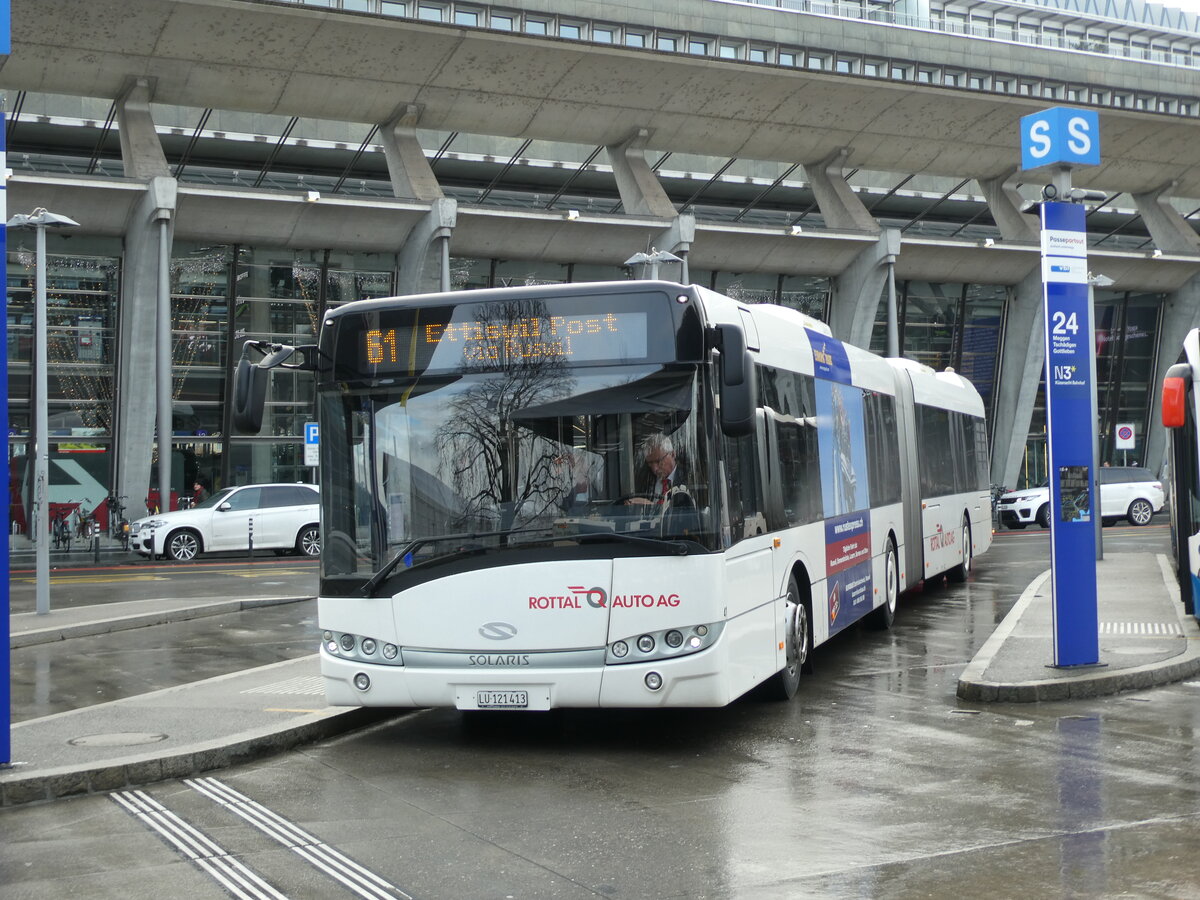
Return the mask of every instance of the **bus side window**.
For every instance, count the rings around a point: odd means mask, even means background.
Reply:
[[[823,516],[820,458],[816,428],[815,390],[811,376],[776,370],[773,385],[775,393],[771,400],[778,414],[773,417],[777,442],[784,516],[789,527],[819,520]]]
[[[765,531],[766,521],[756,443],[756,435],[735,438],[722,436],[722,451],[727,489],[727,515],[731,544]]]
[[[900,502],[901,496],[900,457],[894,398],[890,395],[864,392],[864,412],[869,475],[870,503],[873,508]]]
[[[917,404],[918,442],[920,457],[921,498],[950,495],[956,492],[955,464],[950,423],[950,414],[948,410]]]

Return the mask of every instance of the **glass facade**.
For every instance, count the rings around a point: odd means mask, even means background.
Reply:
[[[310,481],[314,475],[303,463],[303,423],[313,420],[313,382],[308,372],[277,371],[271,380],[263,431],[254,437],[226,433],[227,378],[246,338],[293,344],[314,343],[324,311],[350,300],[395,294],[395,254],[302,251],[230,245],[197,246],[176,242],[171,263],[173,444],[175,489],[187,495],[197,479],[211,490],[230,484],[272,481]],[[50,234],[47,243],[49,414],[52,458],[87,461],[71,469],[88,472],[108,492],[113,448],[121,261],[118,241]],[[903,354],[937,369],[951,367],[973,381],[991,416],[1005,308],[1012,290],[1004,286],[906,281],[897,284],[900,341]],[[1112,449],[1116,424],[1130,424],[1143,439],[1153,392],[1152,378],[1163,294],[1096,293],[1097,374],[1102,458],[1115,464],[1146,463],[1136,454]],[[14,233],[8,255],[8,344],[10,379],[10,454],[15,478],[24,481],[23,459],[31,425],[34,271],[33,236]],[[459,258],[451,259],[451,282],[454,289],[624,279],[649,275],[636,267]],[[833,289],[828,277],[691,270],[691,280],[748,303],[780,303],[827,322]],[[1045,479],[1044,404],[1040,387],[1018,486]],[[886,296],[881,298],[870,348],[876,353],[886,352]],[[660,267],[662,278],[679,278],[677,263]],[[68,484],[57,501],[70,502]]]
[[[1144,459],[1144,446],[1155,389],[1153,378],[1161,315],[1165,294],[1095,291],[1096,373],[1100,462],[1115,465],[1143,465],[1157,471],[1158,461]],[[1046,442],[1045,383],[1043,371],[1030,424],[1028,441],[1016,488],[1039,485],[1046,481],[1048,453]],[[1116,450],[1114,436],[1117,424],[1133,425],[1136,443],[1134,451]]]

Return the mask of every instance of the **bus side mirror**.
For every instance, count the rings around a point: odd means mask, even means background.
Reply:
[[[306,345],[298,347],[261,341],[247,341],[243,344],[242,355],[234,372],[232,407],[233,424],[236,430],[245,434],[258,434],[261,429],[265,403],[265,397],[271,370],[277,367],[295,370],[306,370],[315,371],[316,345]],[[251,362],[251,353],[257,353],[262,357],[257,363]]]
[[[721,342],[718,383],[720,407],[720,422],[723,433],[731,437],[740,437],[753,433],[755,424],[756,399],[757,395],[754,361],[746,345],[744,332],[738,325],[723,324],[718,326]]]
[[[270,376],[270,370],[261,368],[258,364],[252,363],[244,356],[236,366],[233,389],[232,413],[233,423],[238,432],[245,434],[258,434],[261,429],[265,403],[266,390]]]
[[[1190,366],[1184,362],[1173,366],[1167,372],[1163,382],[1161,402],[1161,416],[1163,427],[1172,428],[1183,427],[1186,417],[1187,389],[1191,374]]]

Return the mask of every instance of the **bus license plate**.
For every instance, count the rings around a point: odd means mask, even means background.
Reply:
[[[477,707],[481,709],[524,709],[529,707],[529,697],[527,691],[508,690],[479,690],[476,696]]]

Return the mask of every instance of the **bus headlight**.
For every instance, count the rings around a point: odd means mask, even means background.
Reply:
[[[382,664],[404,666],[401,648],[394,643],[381,641],[372,637],[329,631],[324,631],[322,637],[322,647],[329,654],[343,659],[356,660],[377,665]]]
[[[642,634],[635,639],[629,638],[617,640],[609,644],[606,656],[606,664],[613,665],[668,659],[701,651],[713,645],[719,637],[725,623],[711,623]]]

